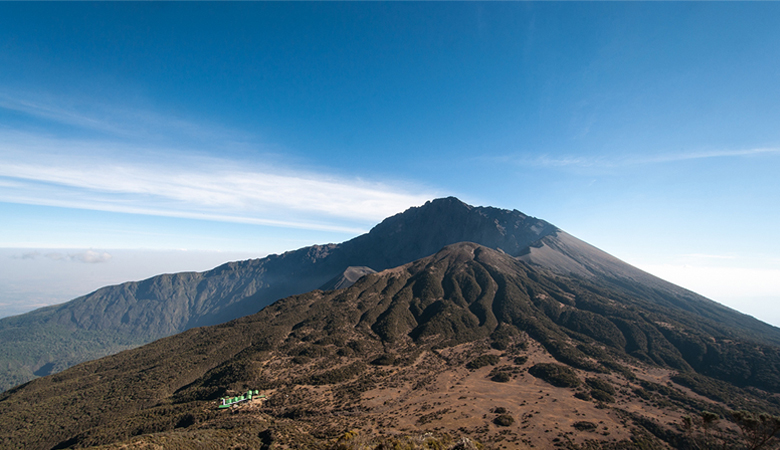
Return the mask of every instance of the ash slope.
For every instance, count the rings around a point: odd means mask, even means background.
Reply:
[[[518,255],[519,259],[533,265],[559,273],[592,280],[618,290],[626,291],[638,297],[666,307],[680,308],[704,318],[715,321],[733,328],[744,338],[780,345],[780,329],[727,307],[714,301],[643,271],[561,230],[556,230],[530,245]]]
[[[683,414],[744,408],[777,413],[779,404],[780,348],[735,338],[730,328],[678,307],[661,305],[589,280],[560,275],[476,244],[462,242],[410,264],[363,277],[347,289],[323,292],[319,290],[278,301],[258,313],[220,325],[196,329],[36,380],[0,395],[0,447],[40,449],[107,445],[111,448],[160,442],[184,446],[226,443],[245,435],[249,446],[328,448],[344,430],[360,426],[367,433],[447,433],[497,445],[550,447],[568,439],[572,445],[590,440],[641,440],[654,448],[684,445],[686,437],[676,426]],[[269,394],[269,402],[228,413],[214,410],[216,398],[256,387]],[[599,418],[611,432],[584,434],[571,432],[587,418]],[[517,420],[503,428],[493,424],[493,412],[500,407],[510,411]],[[565,383],[545,375],[551,364],[566,375]],[[471,364],[489,355],[486,368]],[[744,367],[752,367],[755,371],[745,379]],[[746,389],[723,379],[736,378]]]

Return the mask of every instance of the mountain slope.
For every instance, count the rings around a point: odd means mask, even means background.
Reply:
[[[648,309],[659,306],[681,308],[697,315],[691,319],[693,326],[702,317],[719,326],[707,332],[780,345],[780,330],[641,271],[543,221],[514,210],[470,206],[455,198],[442,198],[385,219],[366,234],[340,244],[317,245],[264,258],[228,263],[206,272],[161,275],[147,280],[106,287],[67,303],[0,320],[0,389],[5,389],[38,376],[56,372],[77,363],[113,353],[191,328],[221,323],[256,312],[277,299],[323,287],[337,287],[338,281],[349,267],[364,267],[381,271],[433,254],[446,245],[464,241],[475,242],[559,274],[577,277],[646,300]]]
[[[394,267],[434,253],[446,245],[463,241],[473,241],[514,254],[556,229],[552,225],[519,212],[486,207],[472,207],[452,197],[435,200],[386,219],[368,233],[341,244],[317,245],[264,258],[228,263],[206,272],[161,275],[142,281],[106,287],[67,303],[0,320],[0,389],[6,389],[40,375],[56,372],[79,362],[99,357],[195,327],[220,323],[254,313],[277,299],[319,288],[351,266],[365,266],[377,271]]]
[[[376,271],[368,267],[364,266],[357,267],[353,266],[349,266],[344,272],[318,288],[321,290],[331,290],[347,288],[355,283],[361,277],[372,273],[376,273]]]
[[[605,283],[615,288],[628,290],[635,295],[661,305],[682,308],[699,316],[725,324],[738,330],[743,337],[780,345],[780,329],[732,309],[652,275],[628,264],[599,249],[560,230],[556,230],[524,249],[518,257],[525,262],[562,274],[576,276]]]
[[[366,435],[435,433],[480,441],[490,449],[509,444],[510,448],[576,446],[592,441],[622,441],[620,448],[693,448],[695,438],[679,428],[684,416],[711,410],[723,417],[729,409],[746,408],[776,413],[780,410],[780,348],[735,338],[730,327],[714,322],[692,327],[698,315],[679,307],[659,305],[594,281],[556,274],[477,244],[461,242],[410,264],[362,277],[348,289],[322,292],[318,290],[278,301],[258,313],[220,325],[196,329],[35,380],[0,395],[0,447],[38,449],[107,445],[111,448],[140,448],[153,442],[175,442],[183,448],[243,442],[251,447],[329,448],[343,432],[359,426]],[[231,411],[216,410],[216,399],[249,389],[263,389],[270,399]],[[723,358],[698,358],[694,348],[701,342]],[[745,389],[723,379],[734,377]]]

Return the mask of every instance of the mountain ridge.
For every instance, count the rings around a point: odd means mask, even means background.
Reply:
[[[559,273],[606,280],[615,288],[629,288],[636,294],[655,301],[696,309],[714,320],[721,320],[753,338],[780,344],[780,330],[717,304],[696,294],[647,274],[568,234],[551,224],[518,211],[468,205],[453,197],[431,201],[385,219],[367,233],[340,244],[316,245],[261,258],[225,263],[209,271],[159,275],[145,280],[106,287],[63,304],[0,320],[0,389],[5,389],[40,375],[56,372],[79,362],[113,353],[191,328],[221,323],[256,312],[275,300],[319,288],[340,275],[350,266],[364,266],[379,271],[404,264],[435,253],[445,246],[465,240],[478,243]]]
[[[774,414],[780,413],[780,347],[763,345],[760,362],[748,351],[757,344],[728,337],[728,327],[709,335],[707,326],[690,327],[697,314],[674,306],[658,305],[648,310],[649,301],[580,277],[561,275],[475,243],[457,243],[424,258],[360,278],[349,288],[329,291],[316,290],[277,301],[257,313],[218,325],[198,328],[32,381],[0,395],[0,447],[33,449],[101,446],[124,449],[131,440],[141,446],[156,439],[178,439],[193,445],[196,439],[224,443],[238,434],[254,436],[251,446],[262,447],[271,441],[294,448],[329,448],[339,435],[359,424],[370,433],[432,433],[442,429],[496,448],[511,442],[513,448],[546,447],[568,440],[574,448],[697,448],[680,427],[684,416],[710,410],[722,416],[732,409],[751,407]],[[251,388],[260,389],[270,397],[267,403],[220,415],[215,400]],[[566,433],[571,428],[591,426],[583,416],[600,419],[610,431],[606,434]],[[702,341],[723,357],[697,359],[696,345]],[[614,438],[622,447],[575,447],[590,441],[607,442]],[[495,425],[501,407],[518,419],[505,425]],[[742,379],[741,367],[754,367],[752,378]],[[725,373],[744,387],[720,381]],[[239,430],[226,436],[213,430]]]
[[[464,240],[478,240],[515,251],[556,228],[546,222],[515,211],[470,206],[453,197],[431,201],[385,219],[367,233],[340,244],[315,245],[257,259],[225,263],[209,271],[159,275],[145,280],[104,287],[66,303],[40,309],[26,314],[0,319],[0,341],[5,344],[0,353],[0,389],[5,389],[33,378],[37,374],[52,373],[76,363],[138,345],[194,327],[217,324],[255,312],[277,299],[318,288],[340,274],[349,266],[366,266],[376,270],[394,267],[436,252],[443,246]],[[46,348],[56,348],[57,352],[48,352]]]

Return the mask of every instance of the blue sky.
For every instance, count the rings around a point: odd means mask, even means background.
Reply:
[[[772,312],[780,298],[780,63],[780,3],[569,3],[175,3],[9,3],[0,5],[0,265],[0,317],[77,296],[105,284],[180,270],[203,270],[228,259],[266,255],[317,243],[340,242],[366,231],[383,218],[436,197],[454,195],[469,203],[516,209],[545,220],[637,266],[777,325],[780,314]]]

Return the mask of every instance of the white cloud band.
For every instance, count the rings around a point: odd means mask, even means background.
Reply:
[[[6,202],[207,220],[358,233],[379,220],[435,197],[433,193],[395,183],[384,183],[328,175],[327,172],[291,170],[276,162],[258,161],[263,153],[262,146],[247,143],[246,134],[215,125],[205,126],[160,113],[53,96],[0,92],[0,110],[23,116],[27,125],[13,129],[0,127],[0,201]],[[254,159],[226,156],[220,159],[205,154],[229,154],[236,149],[252,155]],[[57,136],[39,131],[67,127],[70,133]]]
[[[127,144],[121,145],[91,141],[85,142],[6,133],[4,140],[11,143],[0,151],[3,156],[0,166],[0,201],[176,217],[336,231],[358,232],[365,231],[363,227],[432,198],[431,194],[416,194],[395,186],[356,179],[345,179],[314,173],[293,172],[267,165],[222,159],[195,157],[174,150],[156,149],[152,151]],[[115,155],[137,155],[142,153],[152,157],[132,159]]]

